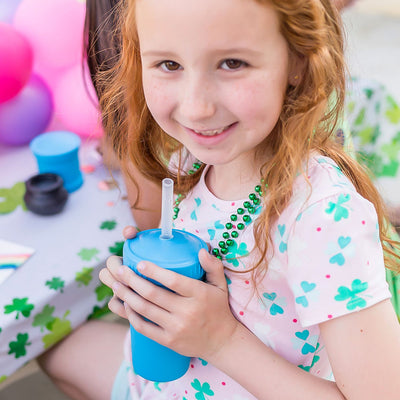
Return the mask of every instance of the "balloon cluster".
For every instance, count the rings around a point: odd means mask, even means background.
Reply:
[[[90,78],[83,54],[83,32],[85,9],[85,0],[0,0],[0,142],[10,145],[21,145],[29,143],[35,136],[44,132],[50,126],[56,129],[64,129],[74,132],[82,137],[99,137],[102,133],[95,93]]]

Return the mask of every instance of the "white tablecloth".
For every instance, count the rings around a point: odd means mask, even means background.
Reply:
[[[0,146],[0,206],[6,202],[11,206],[6,213],[0,213],[0,239],[14,242],[35,249],[35,253],[4,282],[0,286],[0,383],[20,367],[49,348],[94,314],[99,314],[100,310],[108,301],[110,292],[98,279],[98,272],[104,265],[106,258],[120,248],[123,240],[122,230],[125,225],[133,223],[125,193],[119,174],[113,173],[120,187],[105,191],[104,181],[110,181],[110,173],[96,156],[93,143],[85,143],[79,151],[81,166],[92,165],[96,169],[91,173],[84,173],[84,183],[81,188],[70,194],[66,205],[62,213],[52,216],[39,216],[23,208],[21,198],[13,188],[16,183],[24,181],[38,172],[36,162],[28,147],[8,147]]]

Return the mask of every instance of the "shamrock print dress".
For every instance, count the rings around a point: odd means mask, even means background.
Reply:
[[[272,228],[273,247],[268,255],[269,263],[268,272],[257,283],[257,293],[254,293],[251,272],[235,273],[250,269],[256,259],[254,248],[253,224],[249,223],[236,240],[224,262],[228,284],[230,305],[235,317],[277,353],[295,365],[321,378],[334,379],[318,324],[371,306],[391,296],[385,278],[382,248],[379,239],[376,213],[373,205],[358,194],[353,186],[331,159],[316,154],[309,160],[307,173],[311,186],[307,184],[303,175],[297,176],[291,201]],[[165,383],[149,382],[134,374],[130,364],[127,372],[132,400],[166,399],[193,400],[249,400],[255,398],[239,384],[204,360],[192,358],[189,370],[184,376],[174,381]],[[215,248],[221,239],[225,224],[243,201],[227,201],[216,198],[208,189],[205,183],[206,168],[200,181],[189,195],[181,202],[179,215],[175,222],[176,228],[187,230],[201,237]],[[126,360],[130,363],[130,339],[128,334],[125,346]],[[261,213],[259,207],[254,215]],[[241,368],[239,360],[236,368]]]

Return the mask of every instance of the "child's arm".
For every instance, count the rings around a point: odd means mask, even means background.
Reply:
[[[400,326],[390,301],[387,299],[371,307],[320,324],[321,333],[323,337],[338,386],[348,399],[400,399],[400,382],[398,378],[398,368],[400,360]]]
[[[128,165],[128,171],[121,171],[126,188],[128,201],[136,226],[141,230],[157,228],[160,222],[161,214],[161,182],[157,184],[142,175],[133,165]],[[98,150],[102,156],[104,164],[111,170],[116,170],[120,169],[120,162],[114,151],[110,142],[107,138],[103,138]],[[136,185],[133,183],[132,178],[136,181]],[[137,191],[140,187],[140,192]]]
[[[134,185],[129,175],[123,174],[126,187],[128,200],[130,205],[135,223],[140,230],[153,229],[158,227],[161,219],[161,183],[157,184],[144,177],[137,169],[132,166],[129,170],[129,172],[135,179],[137,186]],[[134,209],[133,207],[138,197],[138,188],[140,188],[139,196],[140,196]]]
[[[352,5],[355,1],[356,0],[333,0],[333,4],[340,10],[341,10],[347,7],[348,6]]]
[[[321,332],[330,357],[337,384],[324,380],[304,371],[288,362],[268,347],[234,318],[229,308],[227,288],[221,263],[203,251],[199,258],[207,274],[207,283],[186,278],[147,262],[141,264],[146,268],[140,271],[147,276],[157,280],[177,293],[167,291],[152,284],[116,262],[109,266],[113,277],[118,277],[118,283],[112,279],[105,283],[113,287],[115,294],[126,302],[125,312],[135,329],[157,341],[183,354],[203,358],[226,373],[260,399],[352,399],[398,399],[400,390],[396,367],[400,358],[400,328],[388,299],[367,309],[321,324]],[[157,325],[144,321],[140,314],[154,321]],[[240,370],[236,367],[240,359]]]

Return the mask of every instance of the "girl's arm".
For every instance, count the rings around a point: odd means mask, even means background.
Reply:
[[[352,5],[356,0],[333,0],[333,4],[339,9],[337,10],[341,10],[347,7],[348,6]]]
[[[400,360],[400,326],[390,300],[385,300],[373,306],[332,320],[319,325],[326,346],[337,384],[340,389],[347,399],[382,399],[389,400],[400,399],[400,381],[398,377],[398,372]]]
[[[136,227],[142,230],[157,228],[160,222],[161,214],[161,184],[156,184],[145,177],[133,166],[129,166],[127,173],[122,171],[122,173],[127,193],[128,200]],[[115,153],[110,142],[107,138],[103,138],[99,151],[103,158],[103,162],[109,169],[114,170],[120,169],[120,162]],[[136,185],[133,183],[132,178],[136,181]],[[141,191],[138,193],[138,187]],[[138,194],[140,195],[138,200]]]
[[[398,378],[398,368],[400,357],[400,330],[396,317],[389,299],[369,308],[331,320],[320,325],[322,336],[328,352],[336,381],[335,383],[320,379],[290,364],[264,345],[241,325],[219,353],[210,358],[209,362],[226,373],[255,395],[259,399],[324,399],[374,400],[378,399],[393,400],[400,398],[400,382]],[[241,367],[240,371],[235,368],[235,360],[240,360]]]
[[[157,184],[144,177],[137,169],[132,166],[129,170],[129,174],[135,179],[137,186],[134,185],[130,176],[123,173],[124,180],[126,187],[128,200],[136,226],[140,230],[153,229],[158,227],[161,219],[161,183]],[[135,204],[138,194],[138,187],[140,190],[139,194],[140,196],[136,204]]]
[[[158,281],[175,292],[166,291],[133,273],[129,268],[122,266],[119,258],[112,258],[108,264],[108,270],[102,273],[102,281],[112,287],[116,296],[125,302],[125,309],[120,303],[114,311],[128,318],[135,329],[149,337],[183,354],[199,357],[206,360],[234,379],[260,400],[276,399],[325,399],[399,399],[400,384],[397,378],[397,365],[400,359],[400,329],[389,299],[367,309],[321,324],[321,332],[328,351],[337,383],[324,380],[302,370],[284,359],[267,346],[235,319],[229,308],[227,287],[221,263],[204,251],[200,254],[200,261],[207,274],[207,282],[196,281],[163,269],[149,262],[143,262],[141,273]],[[144,316],[158,325],[146,322],[140,315]],[[240,359],[240,370],[236,367]]]

